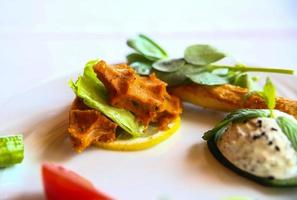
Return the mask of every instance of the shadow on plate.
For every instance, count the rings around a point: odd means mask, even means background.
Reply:
[[[22,194],[18,194],[18,195],[13,197],[12,199],[15,200],[43,200],[45,199],[44,194],[40,193],[26,193]]]
[[[187,158],[187,162],[193,170],[197,170],[197,179],[200,176],[202,171],[205,176],[211,177],[212,179],[216,179],[221,182],[225,185],[250,188],[268,196],[281,198],[282,195],[287,194],[285,196],[292,195],[292,199],[296,199],[297,188],[273,188],[260,185],[252,181],[240,176],[234,172],[225,167],[215,159],[208,149],[206,142],[201,143],[197,143],[190,147],[188,153]]]
[[[25,139],[25,143],[31,155],[32,153],[38,161],[51,161],[55,162],[64,161],[68,160],[76,154],[72,148],[72,145],[67,135],[68,119],[68,107],[58,112],[49,115],[49,117],[38,122],[34,127],[29,130],[27,135]]]

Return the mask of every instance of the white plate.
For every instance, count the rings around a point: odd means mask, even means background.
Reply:
[[[205,142],[201,138],[204,132],[212,127],[223,117],[222,113],[202,109],[187,105],[184,109],[181,128],[173,137],[152,149],[136,152],[116,152],[92,148],[80,154],[74,153],[70,142],[66,135],[68,115],[67,111],[74,96],[66,82],[74,75],[50,81],[14,98],[7,103],[1,106],[0,125],[0,135],[19,133],[23,133],[25,138],[25,158],[23,163],[10,168],[0,169],[0,199],[43,199],[43,195],[40,171],[40,164],[46,161],[58,163],[78,173],[92,181],[96,186],[116,198],[125,200],[138,199],[146,200],[161,199],[220,199],[231,196],[245,196],[254,199],[296,199],[297,189],[281,189],[264,187],[239,176],[224,167],[214,159],[208,150]],[[278,86],[280,95],[297,99],[296,83],[297,78],[292,76],[272,76]]]

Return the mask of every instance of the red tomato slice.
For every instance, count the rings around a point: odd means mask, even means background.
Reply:
[[[66,169],[60,166],[53,164],[46,163],[42,165],[42,174],[44,189],[48,200],[106,200],[112,200],[112,198],[101,192],[96,189],[91,182],[72,171]]]

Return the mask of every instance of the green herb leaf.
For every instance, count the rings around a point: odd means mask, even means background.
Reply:
[[[269,77],[268,79],[267,77],[266,82],[263,89],[263,93],[265,100],[266,103],[269,110],[270,110],[271,116],[272,117],[274,117],[273,111],[275,107],[276,103],[276,91],[275,87]]]
[[[209,71],[208,70],[207,66],[198,65],[194,65],[186,63],[182,68],[182,70],[185,75],[189,75],[205,72]]]
[[[263,88],[263,91],[251,91],[247,93],[244,97],[244,101],[245,101],[251,96],[255,94],[259,96],[264,99],[265,102],[270,112],[270,117],[274,117],[274,112],[273,112],[276,105],[276,91],[275,87],[269,77],[266,80],[266,82]]]
[[[184,53],[184,57],[187,62],[196,65],[207,65],[209,64],[217,61],[220,60],[225,57],[225,54],[208,45],[204,45],[198,44],[196,45],[192,45],[186,48],[185,52]]]
[[[151,39],[144,35],[141,34],[136,37],[127,41],[127,45],[133,49],[137,52],[141,54],[148,59],[152,61],[156,61],[167,57],[167,54],[165,50],[163,49],[156,43]]]
[[[128,64],[130,64],[130,65],[138,74],[143,75],[149,75],[151,73],[152,65],[153,62],[149,60],[145,57],[142,55],[138,53],[132,53],[128,55],[127,56]]]
[[[297,123],[295,119],[291,119],[287,117],[286,117],[281,116],[276,118],[277,123],[281,129],[282,131],[288,138],[291,142],[295,150],[297,151]]]
[[[132,53],[126,56],[128,63],[129,64],[133,63],[134,62],[140,62],[145,63],[152,64],[153,62],[149,60],[145,57],[142,55],[138,53]]]
[[[254,91],[259,89],[257,84],[258,80],[256,77],[253,77],[246,73],[238,73],[240,74],[236,74],[234,78],[234,79],[230,82],[234,85],[249,89],[249,91]]]
[[[172,59],[168,60],[169,59],[165,60],[161,60],[154,63],[153,63],[152,67],[157,70],[163,72],[174,72],[180,69],[184,66],[185,62],[184,59]]]
[[[147,75],[150,73],[155,72],[159,74],[159,78],[171,85],[184,84],[186,80],[193,81],[191,82],[207,85],[217,85],[226,84],[226,83],[242,87],[247,88],[251,91],[255,91],[258,90],[257,79],[245,73],[248,72],[267,72],[274,73],[293,74],[294,70],[289,69],[269,68],[253,66],[246,66],[242,64],[236,64],[235,66],[212,64],[211,63],[218,61],[224,58],[225,54],[219,51],[210,45],[200,44],[192,45],[187,48],[184,53],[184,59],[179,59],[163,60],[168,57],[166,51],[148,37],[143,35],[140,35],[135,38],[128,40],[127,44],[137,52],[127,56],[128,63],[132,65],[140,75]],[[261,94],[259,91],[259,95],[266,96]],[[154,70],[151,70],[153,66]],[[174,81],[178,81],[175,84]]]
[[[179,85],[185,83],[186,80],[188,79],[184,74],[182,70],[180,70],[173,72],[170,73],[162,72],[154,70],[154,72],[158,78],[165,82],[170,86]]]
[[[133,114],[128,111],[124,109],[117,108],[109,105],[107,99],[108,99],[107,92],[102,82],[97,78],[96,74],[93,69],[94,64],[95,64],[99,61],[97,60],[91,61],[87,63],[85,67],[83,76],[80,76],[76,82],[70,81],[69,85],[77,96],[83,99],[83,100],[86,105],[99,111],[116,123],[122,128],[133,136],[137,137],[141,135],[143,131],[143,126],[139,124]]]
[[[14,164],[21,163],[24,157],[24,149],[23,136],[21,135],[12,135],[14,136],[10,136],[0,137],[0,167],[7,167]]]
[[[203,137],[204,140],[208,140],[212,137],[215,136],[216,138],[220,137],[221,134],[223,134],[230,124],[230,123],[239,122],[241,121],[259,117],[267,117],[269,116],[269,112],[267,110],[255,109],[241,109],[230,113],[220,122],[212,129],[206,132]]]
[[[149,75],[151,72],[152,67],[151,64],[143,62],[134,62],[129,65],[139,74],[142,75]]]
[[[227,84],[229,82],[228,79],[227,79],[223,77],[219,77],[221,76],[208,72],[201,72],[203,73],[189,74],[185,75],[192,81],[195,83],[203,85],[218,85]]]

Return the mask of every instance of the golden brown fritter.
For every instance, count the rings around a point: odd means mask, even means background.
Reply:
[[[148,77],[142,77],[136,74],[134,70],[126,64],[108,65],[103,61],[99,61],[94,67],[94,70],[107,89],[109,97],[110,104],[116,107],[123,108],[132,112],[143,125],[148,126],[150,122],[154,122],[158,123],[161,129],[167,127],[168,124],[181,113],[180,98],[170,96],[166,90],[166,83],[160,80],[153,74]]]
[[[183,100],[203,107],[219,110],[226,111],[232,111],[237,109],[248,108],[255,108],[259,109],[263,108],[267,108],[265,103],[263,99],[257,95],[253,95],[245,101],[244,98],[248,91],[248,89],[235,86],[227,84],[218,86],[207,86],[195,84],[186,84],[188,85],[177,86],[169,88],[169,92],[179,97]],[[277,97],[276,109],[287,113],[292,115],[297,119],[297,101],[286,99],[287,98]]]
[[[73,142],[74,148],[77,152],[81,152],[95,141],[100,141],[109,142],[114,141],[116,136],[115,133],[117,125],[99,112],[86,106],[80,98],[76,98],[73,103],[70,110],[69,115],[69,126],[68,130],[70,134],[72,142]]]

